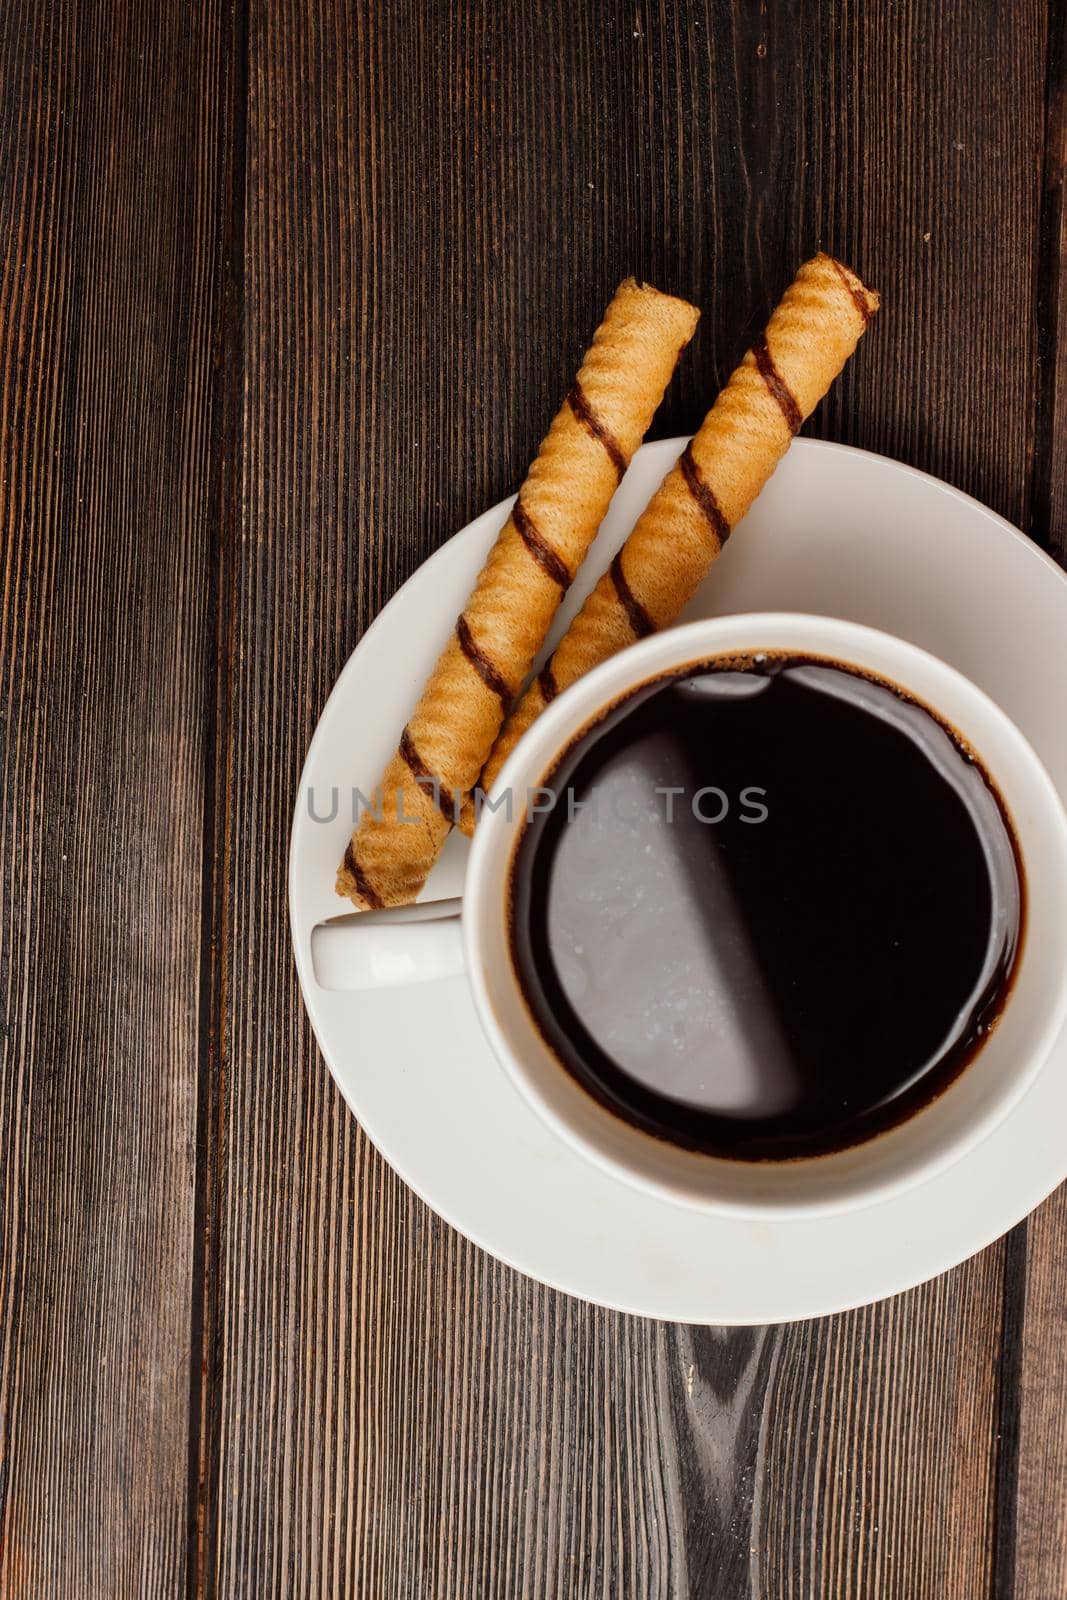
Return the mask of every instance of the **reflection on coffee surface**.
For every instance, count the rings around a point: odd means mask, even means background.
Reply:
[[[751,657],[658,680],[635,691],[577,738],[545,781],[556,803],[528,820],[512,865],[510,931],[515,968],[539,1029],[566,1069],[617,1115],[677,1144],[740,1159],[789,1158],[844,1148],[904,1119],[944,1089],[974,1055],[1005,1001],[1021,939],[1024,887],[1012,830],[986,774],[941,721],[898,689],[836,663],[812,659]]]

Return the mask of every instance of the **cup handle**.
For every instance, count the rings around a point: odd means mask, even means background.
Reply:
[[[419,984],[460,975],[466,970],[460,914],[460,900],[428,902],[394,911],[357,913],[328,920],[312,929],[311,954],[313,970],[318,987],[330,991],[361,991]]]

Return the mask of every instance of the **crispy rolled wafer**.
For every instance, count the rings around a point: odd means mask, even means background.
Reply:
[[[879,297],[848,268],[823,253],[804,264],[771,317],[766,330],[733,373],[701,427],[661,485],[604,576],[594,588],[549,661],[509,716],[482,774],[479,789],[487,795],[511,750],[553,696],[613,653],[649,633],[674,622],[707,573],[732,530],[749,509],[798,430],[841,371],[879,305]],[[468,795],[460,820],[465,833],[473,832],[476,807]]]
[[[378,810],[366,810],[351,840],[337,877],[337,890],[363,909],[404,904],[416,897],[458,812],[458,802],[476,781],[507,712],[527,676],[562,597],[584,557],[632,455],[648,427],[681,352],[693,334],[699,314],[693,306],[629,279],[616,292],[573,386],[551,426],[506,523],[410,719],[377,790]]]

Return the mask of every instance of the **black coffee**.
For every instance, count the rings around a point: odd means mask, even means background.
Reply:
[[[944,1089],[972,1057],[1005,1001],[1021,939],[1024,888],[1013,833],[987,776],[945,725],[894,687],[828,661],[755,657],[645,684],[579,737],[546,780],[556,804],[527,822],[511,870],[511,933],[514,962],[535,1021],[562,1063],[587,1090],[625,1119],[676,1144],[737,1158],[787,1158],[843,1148],[901,1121]]]

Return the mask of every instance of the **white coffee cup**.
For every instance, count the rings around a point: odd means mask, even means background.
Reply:
[[[1067,1016],[1067,817],[1051,780],[1032,748],[1001,709],[955,669],[905,641],[860,625],[817,616],[770,613],[709,619],[652,636],[607,661],[555,699],[521,740],[493,786],[492,802],[509,792],[514,803],[481,814],[468,863],[461,917],[449,919],[432,906],[416,908],[413,921],[356,917],[317,928],[313,941],[315,973],[324,987],[346,988],[424,982],[466,971],[483,1029],[515,1086],[562,1139],[618,1176],[680,1202],[748,1216],[802,1216],[857,1207],[920,1182],[959,1159],[1008,1114],[1043,1068]],[[743,1162],[687,1151],[644,1132],[609,1111],[583,1089],[552,1053],[532,1018],[512,965],[508,927],[508,879],[513,854],[526,819],[527,796],[536,791],[575,736],[609,705],[649,680],[724,656],[762,652],[824,657],[882,676],[937,713],[964,738],[992,778],[1015,828],[1026,881],[1025,930],[1013,980],[998,1022],[975,1057],[937,1099],[894,1128],[839,1152],[785,1161]]]

